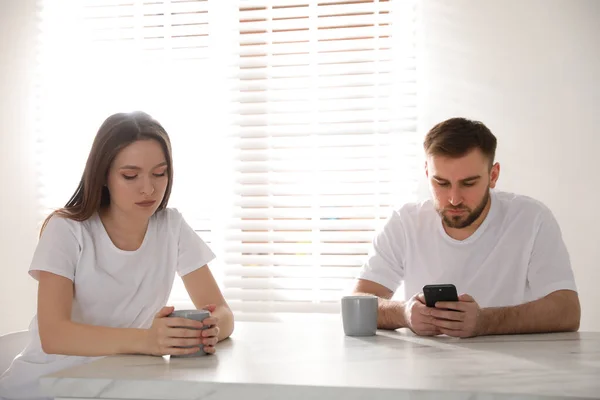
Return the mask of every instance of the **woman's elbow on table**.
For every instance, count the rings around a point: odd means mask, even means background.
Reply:
[[[222,307],[221,315],[222,321],[220,328],[221,328],[219,342],[229,337],[233,332],[235,328],[235,319],[234,315],[232,311],[227,304]]]
[[[59,327],[56,326],[57,324],[48,325],[40,324],[39,329],[39,335],[42,349],[44,353],[49,354],[63,354],[63,349],[61,349],[60,339],[61,335],[59,332]]]

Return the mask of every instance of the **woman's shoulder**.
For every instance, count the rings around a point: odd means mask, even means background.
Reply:
[[[65,239],[73,239],[81,244],[85,241],[87,237],[96,237],[103,228],[99,220],[98,214],[94,213],[91,217],[81,221],[70,218],[69,217],[55,212],[48,220],[41,234],[41,237],[50,236],[58,240]]]
[[[88,221],[78,221],[59,214],[55,213],[49,217],[47,222],[44,227],[42,235],[48,234],[57,235],[63,235],[70,234],[77,235],[84,228],[84,224]]]
[[[156,222],[161,228],[165,228],[172,231],[176,231],[179,230],[184,219],[182,215],[177,208],[166,208],[156,212],[153,216]]]

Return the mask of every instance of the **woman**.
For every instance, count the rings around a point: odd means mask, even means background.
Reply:
[[[207,353],[214,353],[217,342],[228,337],[233,331],[233,316],[207,265],[215,256],[184,220],[179,212],[167,207],[173,181],[172,157],[169,137],[161,125],[144,112],[111,115],[100,128],[96,136],[79,186],[65,207],[54,212],[46,220],[28,272],[39,281],[37,314],[30,326],[31,342],[0,379],[0,398],[41,398],[38,377],[69,367],[91,361],[93,357],[120,354],[178,355],[196,352],[201,343]],[[173,311],[173,307],[164,307],[169,297],[175,272],[180,275],[195,306],[211,311],[211,316],[201,322],[167,316]],[[196,327],[209,326],[206,330],[181,329],[176,326]]]

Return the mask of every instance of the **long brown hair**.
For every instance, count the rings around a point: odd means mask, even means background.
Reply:
[[[51,217],[55,215],[77,221],[84,221],[90,218],[96,211],[110,204],[110,193],[105,185],[109,169],[114,159],[122,149],[130,144],[139,140],[156,140],[162,147],[167,163],[168,182],[164,196],[157,211],[164,209],[167,205],[169,199],[173,181],[172,154],[169,136],[160,123],[144,112],[138,111],[130,113],[119,113],[111,115],[103,122],[96,135],[85,166],[79,185],[65,206],[51,213],[43,223],[40,233],[40,236]]]

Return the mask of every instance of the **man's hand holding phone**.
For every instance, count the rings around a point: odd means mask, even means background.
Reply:
[[[441,333],[449,336],[465,338],[477,336],[481,334],[482,321],[481,314],[481,310],[474,298],[467,294],[456,295],[456,288],[452,285],[427,285],[423,288],[425,301],[428,306],[426,312],[431,318],[431,324]]]
[[[424,294],[422,292],[411,297],[404,305],[404,319],[407,326],[409,328],[416,334],[422,336],[433,336],[441,334],[441,331],[433,323],[433,318],[430,314],[430,309],[426,306]]]

